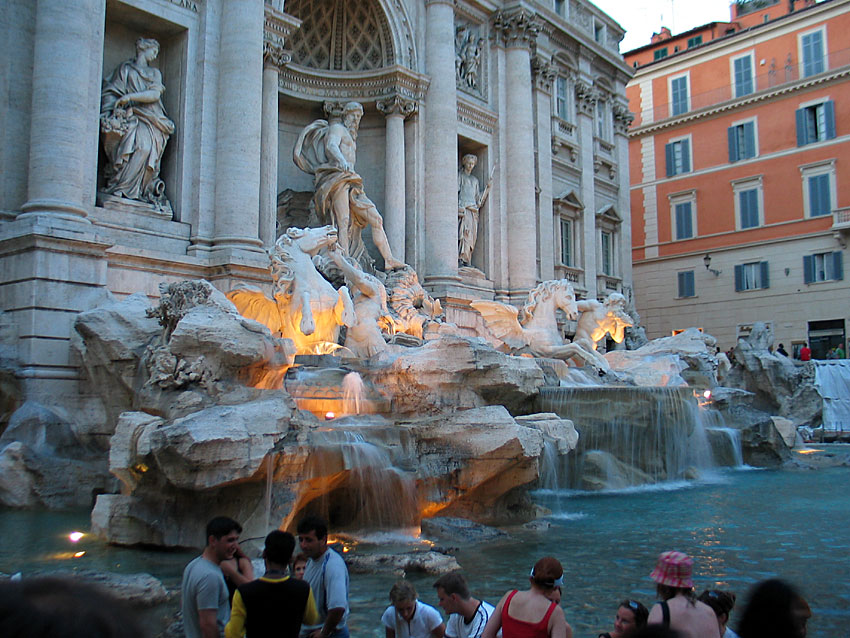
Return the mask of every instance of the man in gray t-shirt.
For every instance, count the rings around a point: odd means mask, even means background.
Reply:
[[[182,585],[182,613],[186,638],[220,638],[224,636],[224,628],[229,619],[230,611],[228,591],[220,565],[222,561],[232,559],[238,548],[238,538],[243,528],[235,521],[226,517],[216,517],[209,522],[206,529],[207,544],[202,554],[190,562],[184,570]]]
[[[299,523],[297,528],[301,550],[308,556],[304,579],[310,583],[322,623],[315,626],[302,626],[302,638],[349,638],[349,632],[346,623],[349,612],[348,598],[349,580],[347,568],[341,556],[327,545],[327,525],[323,519],[313,516],[308,516]]]

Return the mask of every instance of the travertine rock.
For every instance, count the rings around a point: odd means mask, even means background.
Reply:
[[[466,519],[453,517],[436,517],[421,520],[421,533],[428,538],[438,538],[464,544],[475,543],[507,538],[507,534],[499,529],[474,522]]]
[[[371,574],[389,571],[394,575],[400,577],[410,573],[422,573],[434,575],[438,575],[462,569],[456,559],[452,556],[432,551],[426,552],[415,552],[403,554],[363,554],[357,553],[345,555],[345,561],[351,573],[367,573]]]

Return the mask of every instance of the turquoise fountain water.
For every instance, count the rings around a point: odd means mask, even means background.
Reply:
[[[563,607],[577,637],[588,637],[610,628],[617,601],[628,596],[650,603],[655,595],[647,576],[658,552],[674,548],[695,556],[697,587],[729,588],[739,593],[739,605],[752,582],[779,575],[799,585],[815,611],[808,636],[815,638],[846,636],[850,612],[850,467],[816,471],[725,470],[701,482],[678,482],[607,492],[564,491],[537,495],[541,505],[552,509],[549,529],[537,532],[518,527],[509,530],[511,538],[498,544],[461,547],[456,555],[477,594],[495,602],[508,588],[525,586],[529,567],[540,555],[556,555],[566,567]],[[0,511],[0,531],[8,541],[0,547],[0,571],[10,573],[49,569],[106,569],[119,572],[150,571],[171,587],[178,587],[182,568],[195,553],[134,550],[110,547],[86,538],[74,545],[66,534],[88,525],[88,512],[54,513]],[[352,634],[360,638],[383,637],[379,619],[395,576],[387,574],[351,574]],[[376,544],[361,543],[351,551],[364,552],[410,549],[418,543],[399,534],[370,536]],[[425,602],[436,605],[432,576],[409,574]],[[156,611],[151,621],[165,624],[170,609]],[[86,555],[74,560],[69,553],[84,549]]]

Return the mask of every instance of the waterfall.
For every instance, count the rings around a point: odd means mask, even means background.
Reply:
[[[726,467],[740,467],[744,465],[740,430],[727,426],[722,414],[708,405],[700,405],[699,418],[704,427],[708,441],[711,447],[716,465]]]
[[[336,526],[358,529],[383,529],[416,525],[419,518],[419,505],[414,477],[394,466],[386,449],[364,439],[362,434],[346,430],[328,430],[318,434],[308,463],[307,474],[310,478],[301,483],[298,509],[320,514]]]
[[[548,387],[541,389],[537,408],[544,412],[549,411],[572,420],[580,435],[574,461],[569,466],[568,486],[575,489],[610,489],[691,477],[695,472],[707,470],[714,465],[707,434],[698,416],[698,405],[690,387]]]
[[[342,383],[343,398],[342,403],[342,409],[344,414],[360,414],[365,394],[365,386],[362,378],[360,374],[356,372],[349,372],[344,377]]]

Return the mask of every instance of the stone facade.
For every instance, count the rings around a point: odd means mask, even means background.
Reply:
[[[311,191],[311,179],[292,163],[292,147],[304,126],[352,100],[366,108],[358,137],[358,172],[382,215],[393,254],[415,268],[426,288],[441,300],[449,318],[471,335],[483,326],[468,304],[476,298],[519,303],[540,280],[570,279],[580,297],[594,298],[618,290],[631,300],[626,85],[632,73],[616,50],[623,33],[619,26],[586,0],[563,2],[520,0],[266,0],[9,0],[0,23],[0,257],[0,326],[16,357],[22,399],[51,403],[55,397],[79,396],[82,418],[102,421],[101,407],[79,388],[80,371],[69,346],[74,318],[114,295],[120,298],[138,292],[157,299],[161,284],[204,277],[226,293],[239,281],[271,289],[267,254],[278,235],[278,193]],[[174,127],[160,156],[150,154],[170,208],[105,194],[107,157],[100,139],[102,83],[122,64],[135,60]],[[479,158],[474,173],[483,186],[493,173],[492,189],[481,208],[478,237],[469,267],[457,267],[457,180],[460,157],[470,153]],[[156,40],[157,52],[138,63],[139,40]],[[119,106],[138,109],[147,98],[140,92]]]

